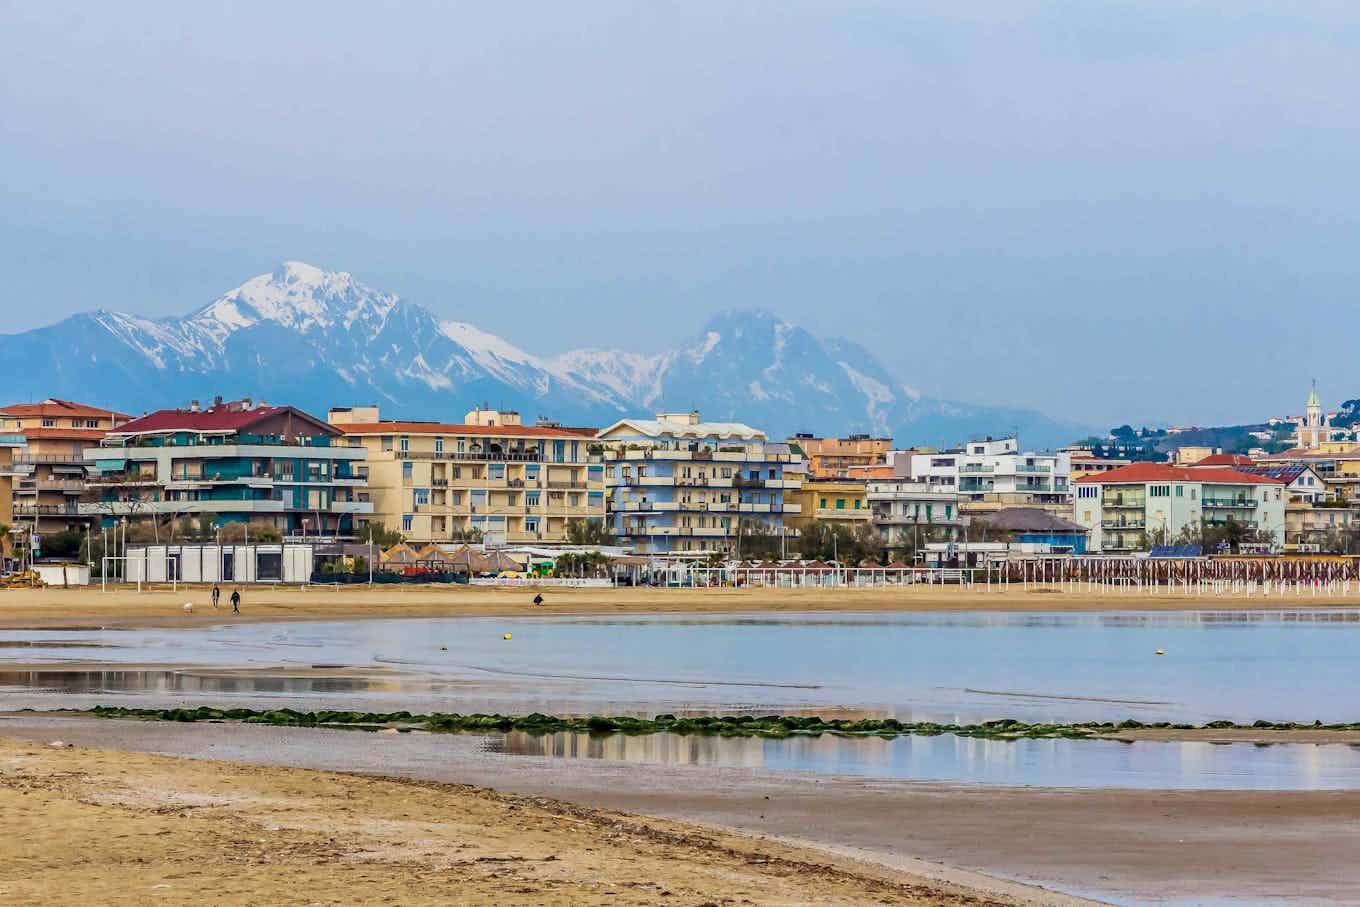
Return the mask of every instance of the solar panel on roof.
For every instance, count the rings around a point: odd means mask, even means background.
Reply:
[[[1152,547],[1148,557],[1155,558],[1196,558],[1202,556],[1202,547],[1198,545],[1162,545]]]

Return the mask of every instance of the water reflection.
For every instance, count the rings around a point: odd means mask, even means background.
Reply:
[[[824,736],[773,739],[655,734],[639,736],[512,732],[487,738],[486,749],[507,755],[575,759],[602,759],[637,763],[736,767],[887,779],[1052,787],[1110,787],[1162,789],[1322,790],[1360,788],[1360,747],[1340,745],[1278,744],[1273,745],[1090,741],[1050,739],[1003,741],[946,735],[889,739]]]
[[[264,674],[201,674],[172,670],[63,670],[0,671],[0,688],[17,688],[73,694],[106,693],[132,694],[139,693],[309,694],[332,693],[362,693],[401,690],[402,684],[362,677],[309,676],[284,676]]]
[[[679,615],[422,619],[238,625],[125,631],[0,631],[0,641],[24,646],[0,652],[0,664],[124,667],[154,663],[176,671],[226,664],[276,672],[323,663],[390,669],[411,697],[399,707],[413,710],[653,714],[683,710],[702,713],[819,711],[846,706],[909,720],[962,723],[1006,717],[1030,721],[1124,720],[1205,722],[1216,719],[1345,722],[1358,719],[1353,691],[1360,686],[1360,610],[1342,609],[1247,612],[1207,610],[1170,612]],[[162,678],[121,686],[126,691],[239,691],[244,697],[263,687],[258,681],[219,681],[216,686]],[[276,684],[269,692],[333,692],[333,708],[375,689],[363,684]],[[83,652],[69,645],[116,646]]]

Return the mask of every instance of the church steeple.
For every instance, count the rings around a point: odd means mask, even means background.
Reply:
[[[1326,427],[1319,398],[1316,389],[1316,380],[1314,379],[1306,406],[1304,420],[1299,433],[1300,446],[1312,449],[1320,447],[1323,437],[1323,432]]]

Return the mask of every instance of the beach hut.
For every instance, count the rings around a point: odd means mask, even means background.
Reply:
[[[394,571],[404,570],[416,566],[419,560],[417,552],[404,542],[387,549],[380,556],[380,563],[386,569]]]
[[[520,572],[524,570],[524,565],[506,552],[496,550],[485,553],[486,558],[492,565],[490,570],[497,572]]]
[[[416,560],[419,567],[435,572],[443,572],[449,569],[447,556],[442,548],[435,544],[431,543],[414,552]]]
[[[449,568],[457,572],[462,572],[470,574],[482,574],[492,572],[496,569],[492,561],[469,546],[464,545],[459,548],[444,555]]]

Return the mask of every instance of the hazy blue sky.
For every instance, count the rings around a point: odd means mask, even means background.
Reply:
[[[340,270],[545,353],[585,344],[657,351],[696,331],[705,316],[730,307],[764,307],[813,330],[859,339],[921,390],[958,399],[1026,405],[1085,421],[1223,421],[1299,410],[1314,375],[1328,403],[1360,394],[1356,362],[1360,146],[1360,3],[840,2],[422,3],[0,3],[0,331],[19,331],[95,306],[157,314],[182,313],[289,257]]]

